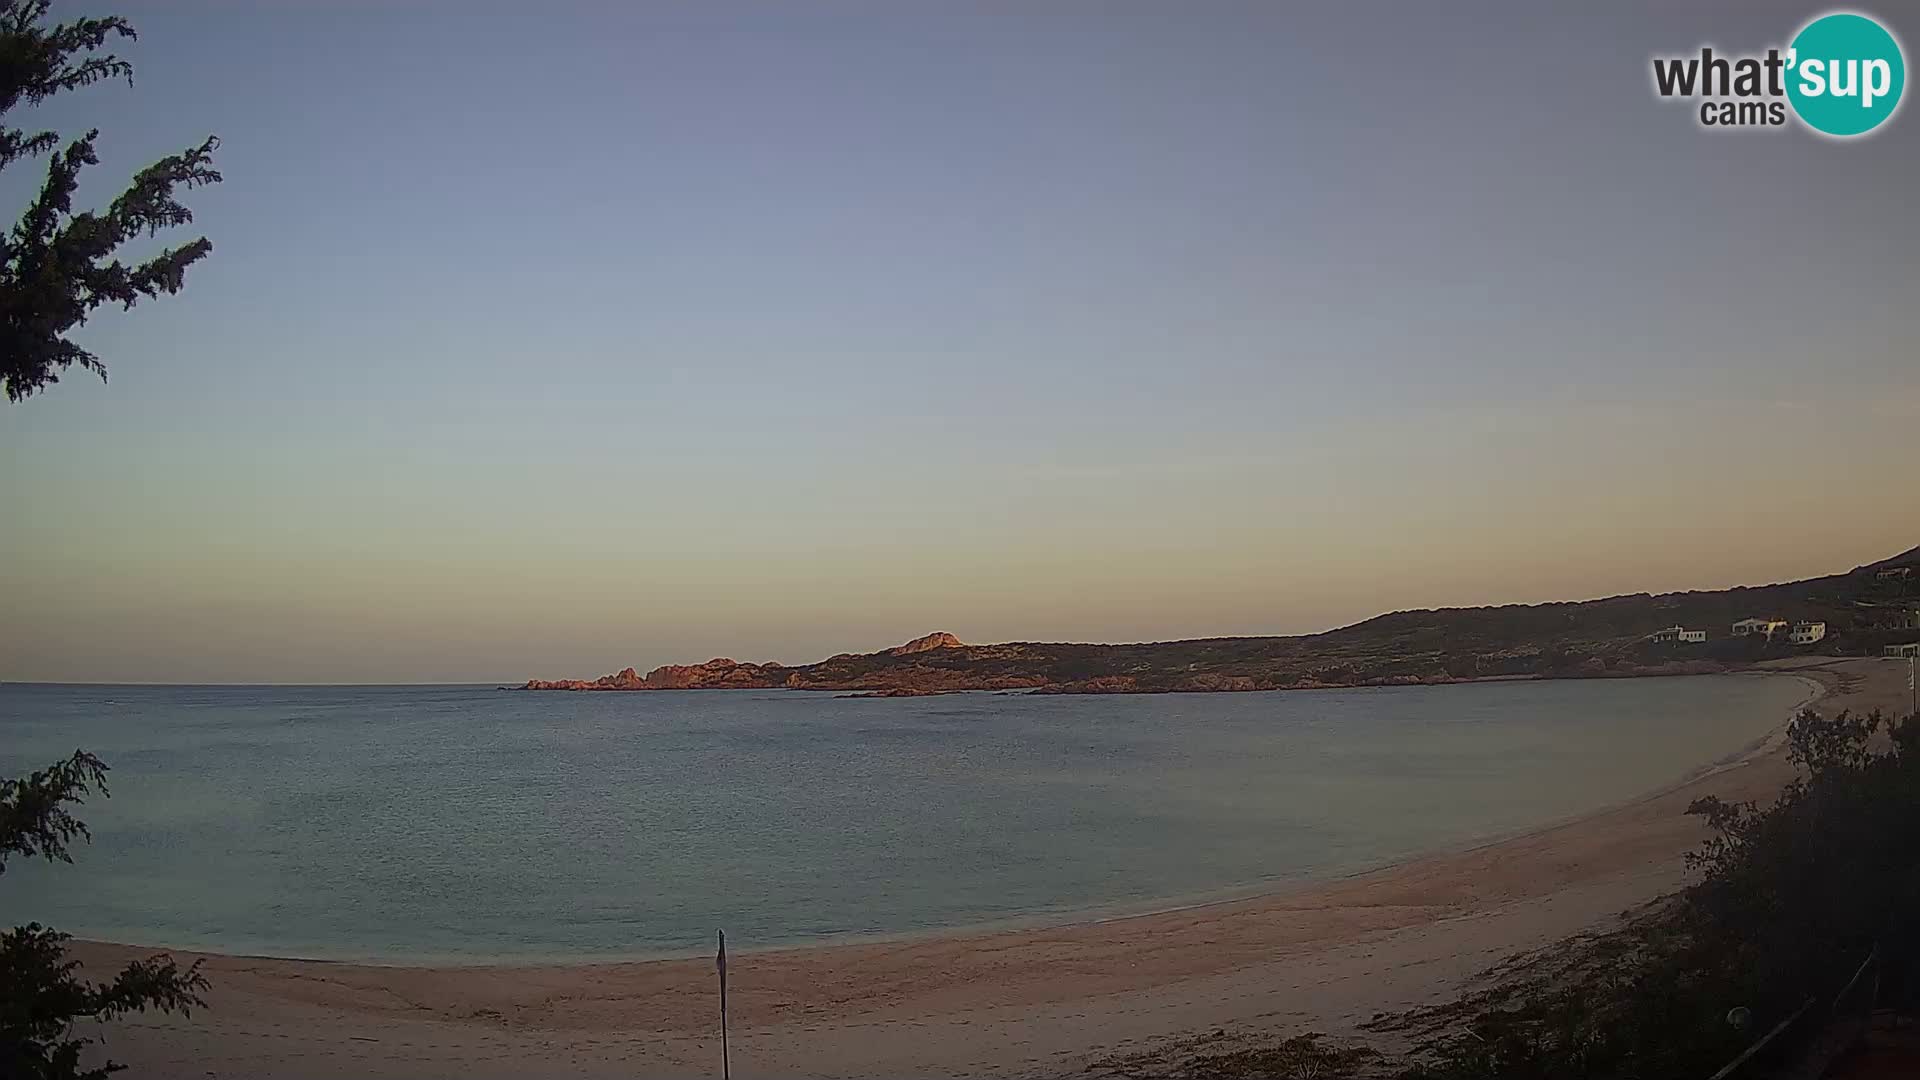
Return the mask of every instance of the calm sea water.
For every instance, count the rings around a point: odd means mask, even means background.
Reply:
[[[974,695],[851,701],[806,692],[504,693],[488,688],[0,686],[0,775],[15,775],[84,746],[108,760],[112,796],[83,808],[95,836],[72,867],[14,862],[0,881],[0,922],[39,919],[84,936],[230,952],[417,962],[667,955],[704,949],[718,926],[743,947],[1115,911],[1358,870],[1421,851],[1489,838],[1636,796],[1741,748],[1781,721],[1807,686],[1784,677],[1717,676],[1308,692],[1110,697]]]

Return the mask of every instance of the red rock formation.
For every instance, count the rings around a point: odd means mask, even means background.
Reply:
[[[965,644],[949,632],[934,632],[885,651],[889,656],[902,656],[944,648],[964,648]]]
[[[641,690],[731,688],[760,688],[786,685],[790,678],[780,665],[742,664],[727,658],[716,658],[700,665],[666,665],[653,669],[643,679],[632,667],[595,680],[530,680],[523,688],[530,690]]]

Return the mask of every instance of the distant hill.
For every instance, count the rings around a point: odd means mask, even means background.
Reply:
[[[1810,652],[1849,655],[1876,653],[1883,644],[1920,638],[1920,546],[1893,557],[1840,574],[1806,580],[1715,591],[1626,595],[1579,602],[1401,611],[1314,635],[1201,639],[1134,644],[1010,643],[971,646],[940,632],[877,653],[840,655],[809,665],[745,664],[722,658],[698,665],[669,665],[640,676],[632,668],[595,680],[530,680],[524,690],[621,690],[763,688],[872,691],[1029,690],[1045,693],[1109,693],[1248,690],[1440,683],[1492,678],[1629,676],[1723,671],[1772,657]],[[1827,637],[1809,646],[1732,633],[1732,623],[1749,617],[1826,623]],[[1653,642],[1648,636],[1674,625],[1708,632],[1706,642]]]

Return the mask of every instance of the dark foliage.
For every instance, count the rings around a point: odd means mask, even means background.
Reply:
[[[1766,809],[1706,797],[1689,808],[1712,826],[1713,836],[1687,860],[1702,879],[1679,896],[1642,912],[1617,932],[1561,946],[1523,962],[1482,995],[1393,1022],[1426,1038],[1420,1059],[1404,1075],[1408,1080],[1638,1078],[1708,1075],[1809,1000],[1829,1000],[1876,945],[1892,973],[1912,972],[1915,959],[1911,913],[1920,909],[1920,722],[1912,719],[1890,731],[1882,715],[1822,717],[1808,711],[1789,726],[1790,755],[1804,772]]]
[[[197,994],[207,986],[197,964],[184,968],[164,954],[129,964],[109,983],[93,983],[78,976],[78,964],[65,956],[66,935],[35,923],[0,934],[0,1077],[28,1080],[80,1078],[97,1080],[122,1067],[110,1062],[83,1069],[80,1056],[88,1040],[74,1036],[73,1023],[80,1019],[103,1020],[145,1009],[186,1013],[192,1006],[204,1004]],[[22,779],[0,779],[0,875],[13,854],[71,863],[68,841],[88,838],[86,827],[69,812],[96,791],[106,796],[105,765],[92,755],[77,751],[72,757]]]
[[[99,358],[65,338],[96,308],[111,301],[129,309],[140,299],[179,291],[187,268],[211,251],[204,237],[129,266],[111,256],[135,236],[192,222],[192,214],[173,197],[176,190],[220,181],[210,163],[215,139],[149,166],[102,212],[72,210],[80,170],[98,162],[94,144],[99,132],[91,131],[52,155],[45,182],[12,231],[0,239],[0,380],[9,399],[17,402],[56,380],[73,363],[106,377]],[[89,1040],[74,1033],[77,1020],[105,1021],[135,1011],[188,1012],[207,984],[197,964],[183,968],[165,953],[130,963],[108,983],[87,981],[65,951],[70,935],[33,923],[0,934],[0,1077],[24,1080],[98,1080],[124,1067],[109,1060],[86,1066],[81,1059]],[[111,37],[133,38],[133,28],[120,17],[86,18],[46,26],[49,0],[0,0],[0,116],[104,79],[132,78],[131,65],[113,54],[95,55]],[[91,838],[72,810],[94,793],[106,796],[106,765],[89,753],[80,751],[23,779],[0,779],[0,876],[13,855],[70,863],[69,842]],[[0,168],[56,150],[59,135],[0,126]]]
[[[5,873],[5,858],[15,854],[72,862],[65,843],[75,838],[91,839],[86,827],[67,808],[67,804],[81,805],[96,786],[106,796],[105,766],[96,756],[78,750],[71,758],[39,771],[24,780],[0,779],[0,875]]]
[[[188,268],[212,251],[204,236],[129,266],[113,256],[126,241],[193,221],[192,213],[174,197],[177,190],[221,181],[211,163],[217,140],[212,138],[139,171],[128,188],[103,211],[74,211],[72,202],[81,169],[98,163],[95,129],[56,151],[61,138],[52,131],[32,132],[0,124],[0,168],[52,152],[44,183],[13,229],[0,239],[0,380],[9,399],[17,402],[53,383],[74,363],[105,378],[107,370],[99,358],[66,337],[99,306],[113,302],[128,310],[141,299],[180,291]],[[132,79],[132,66],[112,53],[96,55],[112,37],[134,38],[134,30],[123,18],[85,18],[50,26],[44,23],[50,0],[0,0],[0,116],[104,79]]]
[[[147,1009],[187,1014],[192,1006],[205,1004],[197,994],[208,985],[197,964],[184,969],[165,954],[128,964],[110,983],[93,983],[78,977],[78,963],[66,958],[64,944],[71,936],[31,923],[0,935],[0,1075],[25,1078],[75,1078],[99,1080],[125,1067],[111,1061],[83,1068],[80,1055],[89,1040],[73,1036],[72,1025],[76,1018],[103,1020]]]

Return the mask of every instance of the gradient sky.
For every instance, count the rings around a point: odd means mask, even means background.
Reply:
[[[968,640],[1120,640],[1314,631],[1394,608],[1562,599],[1776,580],[1841,570],[1920,543],[1920,121],[1910,103],[1881,135],[1843,145],[1798,130],[1714,135],[1649,90],[1650,54],[1781,45],[1819,6],[1652,5],[1574,13],[1529,2],[1475,14],[1410,5],[874,4],[489,10],[463,5],[129,5],[139,85],[101,84],[11,121],[103,133],[82,202],[102,204],[133,169],[216,132],[227,182],[188,199],[216,250],[177,299],[97,315],[80,337],[110,364],[110,385],[76,371],[45,395],[0,410],[0,679],[99,681],[507,681],[730,656],[798,663],[945,628]],[[2,206],[21,206],[38,168],[0,176]],[[1920,17],[1890,10],[1912,60]]]

